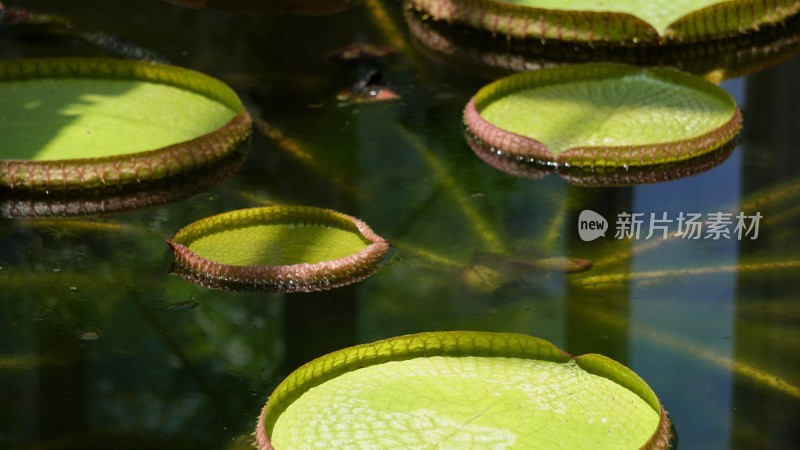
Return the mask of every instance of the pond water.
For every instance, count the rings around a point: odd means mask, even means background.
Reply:
[[[412,45],[399,2],[369,1],[338,15],[319,17],[253,15],[215,10],[190,10],[159,1],[30,0],[17,5],[69,19],[70,31],[0,28],[0,57],[144,55],[205,72],[235,88],[256,122],[246,161],[235,174],[190,196],[159,205],[90,217],[0,220],[0,448],[248,448],[257,416],[272,389],[291,371],[315,357],[351,345],[419,331],[468,330],[519,332],[547,339],[572,354],[602,353],[632,368],[652,386],[674,423],[680,449],[792,449],[800,439],[800,244],[796,237],[800,216],[800,58],[790,58],[754,74],[722,82],[744,111],[745,129],[738,146],[724,162],[704,172],[672,181],[628,187],[579,187],[554,174],[538,179],[516,177],[485,164],[466,144],[461,116],[465,103],[487,80],[430,59]],[[236,293],[208,290],[170,274],[171,257],[165,241],[190,222],[224,211],[268,204],[323,206],[358,217],[393,245],[393,255],[373,277],[349,287],[313,294]],[[761,215],[758,232],[712,237],[705,228],[697,239],[646,235],[651,212],[658,220],[696,212],[709,221],[718,213]],[[331,59],[330,53],[353,43],[393,46],[397,54],[382,61],[349,64]],[[340,92],[376,77],[401,99],[367,104],[345,99]],[[605,236],[586,243],[578,234],[578,216],[588,208],[608,219],[610,228]],[[541,268],[536,262],[551,256],[591,259],[593,269],[577,275]],[[640,236],[615,236],[615,223],[626,213],[644,214]],[[498,275],[485,282],[468,282],[463,272],[479,261]]]

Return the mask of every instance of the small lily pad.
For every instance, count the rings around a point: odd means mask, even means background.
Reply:
[[[470,101],[465,110],[465,121],[470,132],[481,142],[498,152],[557,166],[588,168],[611,167],[640,167],[686,160],[710,153],[733,139],[741,129],[741,114],[732,97],[720,88],[704,80],[673,69],[663,68],[642,68],[621,64],[584,64],[518,74],[501,79],[482,88]]]
[[[594,0],[574,0],[567,2],[560,0],[410,0],[413,7],[437,20],[462,23],[468,26],[515,38],[533,38],[538,40],[614,46],[637,46],[660,45],[667,43],[693,43],[736,36],[755,31],[763,27],[779,25],[800,12],[800,3],[792,0],[767,1],[763,0],[608,0],[601,2]]]
[[[299,206],[273,206],[232,211],[203,219],[182,229],[168,242],[176,258],[175,272],[191,281],[211,288],[229,290],[257,290],[279,292],[307,292],[325,290],[357,282],[373,274],[388,251],[388,243],[375,233],[363,222],[353,217],[327,209]]]
[[[251,120],[235,93],[222,82],[194,71],[173,66],[138,61],[107,59],[39,59],[0,61],[0,189],[22,192],[76,192],[117,190],[161,180],[215,163],[233,152],[250,134]]]
[[[259,449],[337,448],[526,448],[615,449],[666,448],[669,440],[669,421],[655,394],[633,371],[608,358],[594,353],[572,358],[548,341],[520,334],[479,332],[433,332],[398,337],[348,348],[326,355],[308,363],[290,374],[272,393],[259,418],[255,434]]]

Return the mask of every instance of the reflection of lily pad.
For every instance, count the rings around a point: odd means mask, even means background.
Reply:
[[[737,145],[737,139],[732,140],[719,149],[689,160],[647,166],[609,167],[576,167],[556,166],[539,161],[517,156],[490,147],[467,132],[466,139],[470,147],[482,161],[499,170],[514,176],[531,179],[540,179],[555,172],[570,184],[595,187],[628,186],[663,182],[692,176],[714,168],[728,159]]]
[[[344,349],[316,359],[293,372],[276,388],[259,418],[255,436],[260,449],[310,448],[315,443],[342,448],[353,448],[366,445],[378,448],[492,448],[512,445],[516,448],[624,449],[666,448],[669,435],[669,422],[654,393],[634,372],[610,359],[595,353],[572,358],[547,341],[520,334],[476,332],[437,332],[403,336]]]
[[[168,242],[176,257],[176,273],[194,282],[212,288],[230,290],[258,290],[284,292],[306,292],[330,289],[359,281],[373,274],[388,250],[388,244],[360,220],[331,210],[298,206],[275,206],[240,210],[221,214],[198,221],[181,230]]]
[[[650,45],[704,41],[734,36],[758,30],[762,27],[780,24],[800,11],[800,3],[793,1],[766,2],[762,0],[609,0],[601,2],[594,0],[574,0],[567,2],[560,0],[410,0],[416,9],[438,20],[461,23],[510,37],[617,46]]]
[[[251,124],[249,116],[234,92],[222,82],[193,71],[172,66],[124,60],[94,59],[45,59],[41,60],[16,60],[0,62],[0,107],[3,119],[0,123],[0,188],[15,191],[104,191],[160,180],[219,161],[236,149],[249,133]]]
[[[514,156],[559,166],[592,168],[605,167],[638,167],[687,160],[716,150],[735,137],[741,126],[741,114],[734,101],[724,90],[699,78],[672,69],[656,68],[645,69],[619,64],[585,64],[512,75],[485,86],[471,100],[465,109],[465,121],[470,131],[487,146]]]
[[[32,218],[81,216],[116,213],[156,206],[186,198],[213,187],[238,172],[247,155],[245,148],[234,152],[229,156],[213,164],[157,182],[140,185],[133,189],[110,193],[93,193],[61,195],[32,192],[16,192],[0,198],[0,218]]]

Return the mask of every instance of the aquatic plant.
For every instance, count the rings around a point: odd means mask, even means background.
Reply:
[[[485,86],[469,101],[464,113],[464,120],[471,133],[487,146],[518,158],[547,165],[584,168],[652,166],[686,160],[710,153],[733,139],[741,127],[741,113],[730,95],[709,82],[673,69],[661,68],[642,69],[623,64],[585,64],[512,75]]]
[[[594,46],[649,46],[682,43],[693,43],[742,35],[770,26],[777,26],[800,12],[800,3],[790,0],[767,1],[759,0],[674,0],[640,1],[614,0],[602,2],[601,7],[593,0],[575,0],[568,2],[556,0],[408,0],[411,6],[436,20],[462,24],[512,38],[523,38],[572,43],[583,43]]]
[[[74,24],[66,17],[18,7],[6,7],[0,3],[0,32],[8,31],[22,38],[46,38],[60,40],[67,42],[76,41],[85,43],[104,50],[117,57],[154,62],[167,63],[167,59],[161,55],[111,34],[95,31],[84,30]]]
[[[280,292],[307,292],[331,289],[360,281],[373,274],[388,251],[388,243],[375,233],[363,222],[353,217],[327,209],[299,206],[270,206],[228,212],[197,221],[180,230],[168,243],[176,258],[175,272],[189,280],[207,287],[226,290],[256,290]]]
[[[634,372],[609,358],[595,354],[572,357],[547,341],[522,334],[463,332],[433,332],[402,336],[339,350],[310,362],[290,374],[273,392],[259,417],[255,435],[259,449],[301,448],[312,442],[325,442],[333,446],[347,447],[368,442],[382,448],[404,447],[455,446],[462,448],[483,448],[502,444],[531,448],[547,443],[564,448],[666,448],[669,440],[669,421],[655,394]]]
[[[43,193],[107,192],[162,180],[216,163],[233,153],[250,133],[251,120],[234,91],[218,80],[194,71],[173,66],[125,60],[68,58],[63,59],[9,60],[0,62],[0,93],[4,100],[0,106],[5,119],[0,128],[0,189],[18,193]]]
[[[716,82],[749,74],[790,59],[800,52],[800,17],[794,16],[778,27],[767,27],[746,35],[689,44],[649,47],[609,46],[599,47],[585,43],[569,43],[531,39],[507,39],[484,32],[469,32],[441,21],[427,20],[429,16],[410,8],[404,14],[414,46],[428,57],[470,74],[492,79],[518,72],[536,70],[568,64],[592,62],[610,62],[633,63],[643,66],[667,66],[674,67]]]

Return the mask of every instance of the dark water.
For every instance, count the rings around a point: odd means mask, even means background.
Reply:
[[[160,1],[53,1],[23,1],[16,5],[62,16],[72,21],[70,34],[4,31],[0,35],[0,57],[140,54],[201,71],[224,80],[239,93],[253,117],[268,123],[286,137],[279,142],[255,131],[246,161],[237,174],[191,197],[132,211],[74,219],[0,220],[0,448],[247,448],[256,417],[271,390],[293,369],[319,355],[351,345],[412,332],[461,329],[520,332],[548,339],[572,354],[599,352],[630,366],[651,385],[675,423],[681,449],[792,449],[800,439],[800,246],[796,237],[800,214],[800,60],[795,58],[723,84],[745,111],[746,130],[737,148],[725,162],[701,174],[673,181],[632,187],[588,188],[571,185],[555,174],[536,180],[512,176],[484,164],[466,145],[459,115],[471,95],[487,81],[427,58],[410,44],[400,5],[392,1],[370,2],[330,17],[245,15],[232,12],[186,10]],[[190,222],[222,211],[273,203],[329,207],[361,218],[396,247],[394,257],[376,275],[357,285],[318,294],[225,293],[203,289],[171,274],[166,239]],[[614,238],[614,220],[625,212],[676,218],[679,213],[762,215],[758,236],[687,239]],[[593,259],[594,269],[582,274],[519,270],[520,265],[495,262],[501,281],[485,287],[463,283],[462,270],[487,253],[501,253],[514,262],[561,256]],[[328,53],[352,43],[388,44],[400,50],[394,59],[355,67],[329,60]],[[376,73],[402,98],[394,102],[359,104],[337,100],[337,93]],[[584,243],[577,233],[578,215],[589,208],[612,221],[607,237]],[[101,33],[88,40],[73,33]]]

